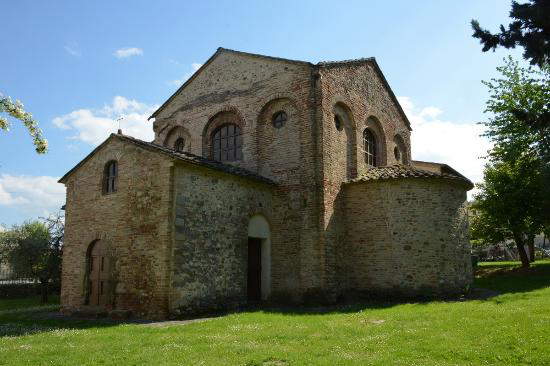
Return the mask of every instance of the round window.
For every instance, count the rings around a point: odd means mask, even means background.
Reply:
[[[399,163],[401,160],[401,153],[400,149],[396,146],[395,148],[394,146],[394,154],[395,158]]]
[[[341,131],[343,129],[343,125],[341,117],[339,115],[335,114],[334,117],[334,123],[337,130]]]
[[[279,128],[283,127],[287,120],[288,119],[287,116],[286,112],[282,111],[278,111],[280,112],[275,113],[272,118],[272,123],[275,128]]]

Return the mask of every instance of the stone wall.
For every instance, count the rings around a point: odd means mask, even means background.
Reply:
[[[155,318],[167,316],[169,280],[168,273],[172,223],[171,162],[169,158],[120,140],[112,136],[100,149],[67,178],[66,223],[62,273],[61,305],[64,311],[74,311],[85,305],[86,291],[85,287],[86,255],[90,244],[96,240],[102,240],[107,247],[113,264],[112,279],[112,302],[110,308],[132,310],[135,315]],[[110,160],[118,161],[118,190],[114,193],[102,194],[102,178],[105,165]]]
[[[464,292],[472,281],[472,274],[466,203],[466,188],[461,184],[441,179],[425,178],[408,178],[391,180],[352,183],[344,185],[347,233],[344,262],[346,269],[343,295],[358,293],[382,293],[394,295],[419,295],[454,294]]]
[[[174,128],[180,129],[179,133],[190,135],[188,151],[198,155],[208,156],[208,134],[221,112],[231,113],[242,127],[243,137],[243,160],[231,163],[273,179],[278,185],[273,194],[273,209],[271,225],[274,232],[283,233],[273,239],[273,249],[277,248],[283,260],[274,258],[273,267],[280,270],[273,273],[274,288],[273,297],[299,301],[303,294],[322,287],[324,273],[319,242],[319,231],[320,193],[321,189],[316,112],[320,101],[316,99],[311,65],[304,62],[289,62],[230,51],[220,51],[206,67],[197,74],[189,84],[169,101],[156,117],[154,125],[156,142],[161,144],[167,139]],[[287,113],[288,119],[283,127],[276,129],[271,122],[272,115],[281,109]]]
[[[395,163],[393,151],[398,141],[407,161],[410,156],[410,130],[373,62],[344,63],[316,66],[309,63],[288,61],[222,50],[197,74],[187,86],[172,97],[156,116],[155,127],[155,142],[172,144],[174,134],[189,136],[188,151],[208,157],[210,134],[219,121],[232,118],[241,128],[243,133],[243,160],[233,163],[270,178],[279,184],[274,194],[272,225],[275,231],[287,233],[274,242],[289,256],[281,265],[286,269],[286,276],[280,280],[281,297],[299,299],[318,297],[332,300],[341,278],[341,245],[345,237],[342,202],[338,201],[341,183],[369,169],[364,162],[362,132],[367,126],[375,132],[380,143],[379,165]],[[282,128],[274,128],[271,122],[274,113],[283,110],[290,117]],[[342,128],[335,128],[334,115],[341,117]]]
[[[175,190],[175,239],[172,251],[172,263],[170,305],[170,312],[175,314],[204,312],[237,307],[246,303],[248,226],[250,218],[257,214],[264,216],[268,222],[272,222],[272,186],[260,183],[203,168],[186,165],[177,165],[174,172]],[[273,249],[273,256],[278,256],[279,249],[276,245]],[[273,238],[278,238],[277,233],[272,233]]]

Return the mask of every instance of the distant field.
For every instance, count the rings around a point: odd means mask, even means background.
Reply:
[[[437,301],[422,303],[375,303],[333,308],[329,311],[309,310],[269,310],[238,313],[196,323],[153,327],[140,324],[118,324],[60,319],[52,315],[52,307],[36,308],[39,299],[19,301],[0,299],[0,365],[235,365],[512,365],[550,365],[550,261],[539,261],[529,270],[519,269],[519,262],[480,263],[475,285],[500,294],[487,299],[449,302]]]

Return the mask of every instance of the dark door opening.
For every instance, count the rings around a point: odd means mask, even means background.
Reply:
[[[248,265],[247,288],[247,294],[249,302],[259,302],[261,298],[261,239],[253,238],[248,238]]]

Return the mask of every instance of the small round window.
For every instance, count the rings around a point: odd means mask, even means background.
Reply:
[[[335,114],[334,117],[334,123],[337,130],[340,131],[343,129],[343,125],[341,117],[339,115]]]
[[[185,140],[181,137],[177,139],[174,145],[174,149],[178,152],[183,152],[185,147]]]
[[[394,146],[394,154],[395,158],[399,163],[401,160],[401,153],[400,149],[396,146],[395,148]]]
[[[280,112],[275,113],[272,118],[272,123],[275,128],[279,128],[283,127],[286,122],[288,118],[286,112],[282,111],[278,111]]]

